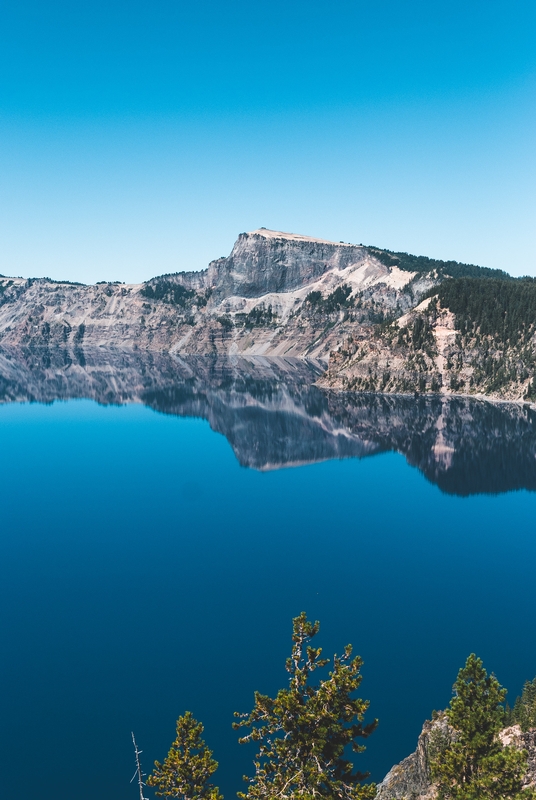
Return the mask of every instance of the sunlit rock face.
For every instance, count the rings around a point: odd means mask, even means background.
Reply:
[[[0,341],[4,346],[41,347],[59,346],[116,347],[187,354],[212,355],[242,354],[323,358],[327,360],[332,349],[353,330],[378,320],[381,313],[403,313],[432,284],[426,280],[410,284],[415,275],[383,264],[365,247],[261,229],[239,235],[230,255],[212,262],[206,270],[154,277],[145,284],[101,284],[87,286],[42,279],[0,278]],[[344,289],[343,302],[312,305],[307,298],[312,293],[324,300],[337,290]]]
[[[312,284],[329,270],[345,270],[349,267],[359,267],[370,259],[365,248],[361,246],[334,243],[313,238],[262,230],[240,234],[229,257],[212,262],[208,270],[208,284],[214,287],[214,298],[220,300],[234,295],[252,299],[271,293],[289,292]],[[378,276],[389,271],[378,262],[376,269]]]
[[[435,800],[437,793],[430,774],[430,754],[433,748],[435,736],[446,742],[455,738],[455,732],[448,724],[445,717],[442,713],[435,721],[426,721],[418,740],[416,750],[401,762],[393,767],[378,786],[375,800]],[[536,728],[525,733],[516,725],[503,730],[499,735],[504,745],[512,745],[522,750],[526,750],[528,755],[527,763],[528,767],[524,782],[524,788],[536,787]]]
[[[439,285],[449,285],[448,263],[399,254],[403,260],[379,249],[260,228],[238,236],[230,255],[213,261],[205,270],[156,276],[143,284],[104,283],[90,286],[50,280],[0,277],[0,345],[8,347],[117,348],[194,356],[258,356],[321,359],[324,363],[323,387],[342,391],[485,396],[511,401],[534,399],[536,334],[522,345],[507,348],[488,334],[486,340],[461,336],[464,325],[450,309],[438,306],[438,297],[432,296]],[[448,462],[449,446],[438,437],[436,454]],[[457,269],[481,270],[470,265],[455,265]]]
[[[239,462],[250,469],[268,470],[314,463],[335,458],[361,458],[388,451],[399,452],[445,493],[461,495],[502,492],[520,489],[536,490],[536,411],[520,404],[495,404],[470,398],[418,397],[372,394],[339,393],[319,389],[315,384],[322,373],[322,363],[297,359],[194,357],[182,357],[159,353],[96,349],[42,348],[38,349],[0,349],[0,402],[52,402],[57,399],[88,398],[104,404],[141,403],[168,415],[203,418],[227,438]]]
[[[445,717],[441,716],[438,720],[425,722],[421,733],[418,739],[416,750],[401,762],[393,767],[378,786],[376,800],[427,800],[431,800],[436,797],[436,792],[431,780],[430,769],[430,746],[436,734],[446,741],[454,739],[454,732],[447,723]]]

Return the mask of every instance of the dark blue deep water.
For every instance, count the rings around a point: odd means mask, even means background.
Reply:
[[[216,780],[229,799],[242,786],[241,775],[249,770],[254,750],[239,746],[231,726],[233,710],[249,711],[255,689],[272,694],[287,682],[283,663],[290,649],[291,618],[303,610],[321,621],[319,640],[329,655],[351,641],[364,659],[361,695],[370,700],[370,718],[378,716],[380,725],[355,763],[378,779],[413,749],[424,719],[449,702],[456,672],[473,650],[510,690],[510,700],[536,672],[536,591],[536,493],[526,490],[464,495],[445,491],[397,452],[380,452],[368,458],[337,458],[284,469],[255,469],[241,466],[228,440],[203,419],[158,412],[144,405],[102,406],[84,399],[50,404],[12,403],[0,407],[0,620],[0,752],[3,795],[44,800],[88,800],[97,796],[122,800],[137,798],[130,732],[135,731],[146,770],[167,753],[177,716],[189,708],[205,725],[205,736],[221,765]]]

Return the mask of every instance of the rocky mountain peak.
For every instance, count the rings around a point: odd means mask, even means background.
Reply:
[[[349,243],[339,242],[338,243],[320,238],[273,230],[262,227],[246,234],[240,234],[243,236],[260,236],[267,239],[283,239],[300,242],[312,242],[333,245],[339,247],[356,247],[359,245],[354,245]]]
[[[229,256],[212,262],[208,268],[207,285],[214,288],[214,296],[217,301],[232,296],[251,298],[274,293],[294,291],[314,282],[328,271],[334,269],[343,270],[363,264],[370,256],[364,246],[331,242],[327,240],[260,228],[252,232],[240,234]]]

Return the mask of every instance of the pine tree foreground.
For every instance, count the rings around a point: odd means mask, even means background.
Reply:
[[[329,664],[329,659],[321,658],[321,648],[310,647],[310,643],[319,631],[319,622],[310,623],[304,613],[293,620],[292,653],[285,666],[290,675],[289,687],[279,691],[275,699],[255,692],[255,706],[250,714],[234,714],[241,720],[232,727],[251,729],[250,733],[239,739],[240,743],[259,742],[260,746],[255,761],[255,776],[249,780],[248,793],[239,793],[241,800],[298,800],[315,800],[322,798],[349,800],[372,800],[376,792],[375,784],[361,785],[369,773],[353,772],[353,764],[343,756],[348,745],[356,754],[366,749],[356,741],[368,737],[377,726],[377,719],[367,725],[362,724],[369,702],[352,696],[361,683],[362,658],[352,656],[352,648],[349,644],[341,657],[335,656],[329,676],[315,685],[310,684],[312,672]]]
[[[202,724],[196,720],[190,712],[187,712],[176,721],[176,737],[163,764],[156,761],[154,770],[147,780],[147,786],[155,787],[157,796],[177,798],[181,800],[223,800],[217,788],[209,780],[219,765],[212,757],[212,752],[206,745],[201,736],[204,729]]]
[[[446,713],[447,720],[455,732],[455,739],[437,750],[431,760],[431,775],[437,786],[439,800],[533,800],[536,796],[533,790],[521,788],[527,768],[527,753],[512,746],[503,746],[497,735],[504,725],[504,710],[502,704],[507,694],[493,675],[488,676],[480,659],[472,653],[458,674],[454,689],[455,694]]]

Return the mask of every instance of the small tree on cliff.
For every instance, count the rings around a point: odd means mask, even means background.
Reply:
[[[187,800],[222,800],[219,790],[209,781],[219,764],[212,757],[212,751],[208,749],[202,737],[203,725],[195,719],[189,711],[177,719],[176,730],[176,737],[163,764],[156,761],[154,770],[147,780],[147,785],[156,787],[156,795]]]
[[[353,765],[345,756],[345,749],[350,746],[355,754],[366,749],[356,741],[368,737],[376,727],[377,719],[364,727],[363,720],[369,702],[353,696],[363,679],[360,673],[362,658],[352,656],[352,648],[349,644],[341,657],[334,656],[332,669],[327,678],[311,686],[312,672],[329,664],[329,659],[321,658],[321,649],[309,645],[319,629],[319,622],[310,623],[304,613],[293,620],[292,653],[285,666],[291,677],[288,688],[280,690],[274,699],[256,692],[254,707],[250,714],[234,713],[241,721],[233,723],[235,728],[249,727],[251,732],[239,739],[240,743],[260,742],[259,751],[255,760],[255,776],[250,780],[247,793],[239,793],[239,798],[250,800],[333,798],[344,800],[371,800],[375,794],[375,785],[361,785],[369,773],[353,772]]]
[[[532,728],[536,727],[536,678],[531,681],[527,681],[524,685],[521,697],[517,697],[513,709],[507,709],[507,718],[508,724],[519,724],[522,731],[526,732]]]
[[[454,687],[454,696],[446,712],[447,720],[454,730],[456,738],[431,758],[431,773],[441,800],[517,800],[535,798],[532,790],[522,790],[522,782],[527,769],[527,753],[510,746],[504,747],[497,736],[504,724],[504,710],[502,704],[507,694],[493,675],[488,676],[480,659],[471,654],[463,668],[459,672]]]

